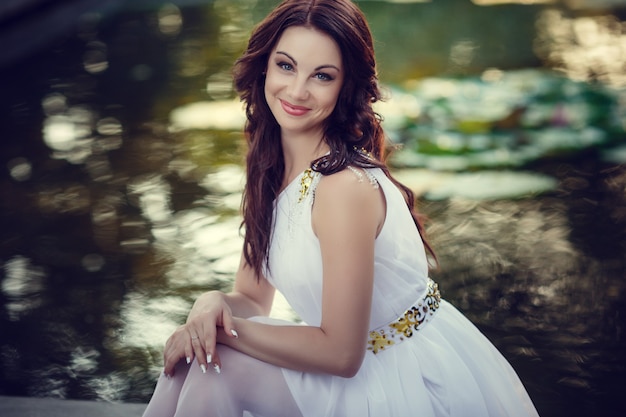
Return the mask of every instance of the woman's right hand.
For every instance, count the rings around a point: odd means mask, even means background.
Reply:
[[[195,357],[204,373],[208,369],[212,369],[219,373],[221,362],[216,350],[217,332],[223,330],[229,337],[239,337],[233,325],[232,311],[226,300],[225,295],[218,291],[212,291],[203,294],[196,300],[188,316],[187,323],[176,329],[167,341],[164,351],[164,371],[166,375],[173,375],[175,366],[183,357],[189,364]]]

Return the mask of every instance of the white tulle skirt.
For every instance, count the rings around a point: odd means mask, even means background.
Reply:
[[[431,320],[409,339],[376,354],[368,351],[361,369],[355,377],[348,379],[283,370],[287,384],[304,417],[331,416],[344,416],[348,417],[367,416],[421,417],[432,416],[478,417],[537,416],[537,412],[518,376],[503,356],[475,326],[450,304],[442,300],[440,307]]]

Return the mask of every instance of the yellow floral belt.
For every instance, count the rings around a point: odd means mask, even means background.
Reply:
[[[391,323],[369,332],[369,337],[366,348],[376,354],[388,347],[399,343],[413,336],[414,332],[418,331],[430,318],[439,307],[441,299],[440,292],[438,288],[438,284],[429,278],[427,285],[427,291],[425,296],[414,306],[410,308],[398,319]]]

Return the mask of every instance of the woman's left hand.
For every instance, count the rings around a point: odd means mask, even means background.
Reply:
[[[173,375],[175,366],[182,358],[189,364],[196,358],[199,365],[204,373],[211,366],[217,373],[221,368],[221,363],[216,348],[218,335],[227,331],[230,338],[237,338],[237,333],[234,329],[232,312],[223,294],[217,291],[211,291],[200,296],[196,301],[189,314],[186,324],[177,328],[167,341],[164,351],[164,374]]]
[[[164,362],[164,374],[169,377],[173,376],[175,372],[175,367],[177,363],[184,359],[189,365],[194,358],[191,335],[186,324],[178,327],[168,339],[163,352]]]

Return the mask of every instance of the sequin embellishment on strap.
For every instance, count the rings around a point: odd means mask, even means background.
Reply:
[[[301,187],[300,188],[300,196],[297,202],[302,202],[309,192],[310,187],[314,178],[313,172],[311,168],[309,168],[304,171],[300,180]]]

